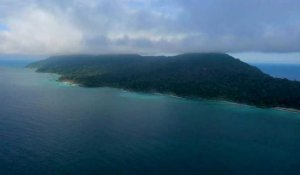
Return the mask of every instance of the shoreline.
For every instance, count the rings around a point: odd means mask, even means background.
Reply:
[[[180,99],[193,100],[207,100],[219,102],[224,102],[230,104],[248,107],[251,107],[265,109],[271,109],[281,111],[291,112],[296,113],[300,113],[300,110],[292,108],[278,107],[260,107],[258,106],[241,103],[239,103],[232,101],[224,99],[207,99],[199,97],[186,97],[177,95],[173,93],[168,93],[154,92],[140,91],[136,91],[131,89],[127,89],[114,87],[107,86],[107,88],[113,88],[123,90],[128,92],[137,93],[143,93],[155,95],[162,95]],[[70,86],[76,86],[84,88],[88,88],[88,87],[78,83],[76,81],[67,79],[63,79],[63,80],[59,78],[57,81],[63,83],[64,83]],[[95,88],[102,88],[100,87],[92,87]],[[62,75],[58,74],[59,75],[61,76]]]
[[[273,109],[278,110],[292,112],[296,113],[300,113],[300,110],[291,108],[277,107],[273,107]]]
[[[70,80],[57,80],[58,82],[71,86],[80,86],[80,84],[79,84],[74,81]]]

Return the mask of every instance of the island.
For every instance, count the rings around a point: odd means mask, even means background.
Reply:
[[[29,68],[34,68],[37,72],[54,73],[61,75],[59,81],[71,82],[86,87],[110,87],[142,92],[154,92],[170,94],[182,97],[191,98],[199,98],[223,100],[260,107],[275,107],[300,109],[300,82],[286,79],[276,78],[264,73],[259,69],[229,55],[224,53],[187,53],[174,56],[142,56],[135,54],[118,54],[96,55],[72,55],[54,56],[44,60],[35,62],[26,66]]]

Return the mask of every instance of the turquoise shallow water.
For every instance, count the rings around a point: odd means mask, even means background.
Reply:
[[[56,175],[77,174],[192,174],[300,174],[300,114],[296,113],[271,109],[263,109],[230,103],[204,100],[190,100],[157,94],[144,94],[109,88],[84,88],[63,84],[56,81],[58,75],[48,74],[39,74],[27,69],[19,68],[8,68],[0,67],[0,170],[0,175],[13,174],[52,174]]]

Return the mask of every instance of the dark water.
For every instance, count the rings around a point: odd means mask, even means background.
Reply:
[[[258,64],[254,66],[256,66],[262,70],[262,71],[275,77],[282,78],[286,78],[292,80],[296,80],[300,81],[300,64],[293,64],[295,65],[287,64]]]
[[[27,175],[86,175],[109,174],[160,174],[164,175],[173,174],[238,174],[242,175],[267,174],[300,174],[300,114],[296,113],[269,109],[260,109],[252,107],[221,102],[201,100],[197,101],[187,100],[169,96],[132,93],[116,89],[106,88],[91,89],[65,85],[55,81],[58,76],[47,74],[39,74],[32,71],[20,68],[5,68],[1,67],[0,75],[0,175],[16,174]]]

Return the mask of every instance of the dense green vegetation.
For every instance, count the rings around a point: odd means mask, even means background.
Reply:
[[[199,97],[211,99],[221,99],[263,107],[283,107],[300,109],[300,82],[284,79],[274,78],[262,72],[257,68],[247,64],[226,54],[218,53],[194,53],[192,54],[184,54],[170,57],[158,56],[120,55],[102,55],[96,56],[86,55],[56,56],[29,65],[27,67],[36,68],[38,72],[44,72],[57,73],[61,75],[60,81],[68,80],[75,82],[83,86],[90,87],[99,87],[106,86],[146,92],[153,92],[170,93],[185,97]]]

